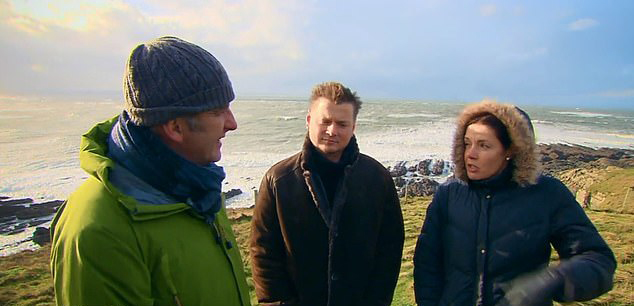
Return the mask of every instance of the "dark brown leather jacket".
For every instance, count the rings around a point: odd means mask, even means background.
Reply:
[[[250,248],[254,284],[259,303],[272,305],[390,305],[400,268],[404,236],[403,220],[399,202],[392,179],[384,167],[372,158],[359,153],[354,136],[349,145],[353,151],[352,163],[345,167],[342,180],[335,194],[331,210],[325,209],[328,204],[322,188],[316,188],[314,173],[309,170],[308,162],[312,144],[307,138],[302,151],[274,165],[264,176],[258,194],[252,222]]]

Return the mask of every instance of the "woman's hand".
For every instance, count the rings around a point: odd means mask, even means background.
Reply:
[[[511,281],[510,287],[502,301],[500,305],[509,305],[513,306],[518,305],[551,305],[553,299],[563,288],[563,278],[553,268],[547,268],[538,272],[530,273],[521,276]]]

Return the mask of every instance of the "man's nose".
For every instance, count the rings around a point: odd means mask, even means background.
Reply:
[[[237,129],[237,122],[231,110],[229,108],[225,114],[225,125],[224,127],[226,131],[234,130]]]
[[[336,126],[333,122],[332,124],[328,125],[326,130],[327,134],[331,136],[335,136],[337,132],[336,130]]]

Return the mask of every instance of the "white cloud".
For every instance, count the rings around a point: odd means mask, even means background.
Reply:
[[[596,20],[589,18],[583,18],[585,19],[580,19],[573,22],[568,25],[568,29],[571,31],[579,31],[588,29],[596,26],[599,24]]]
[[[497,6],[493,4],[488,4],[480,6],[480,13],[481,15],[486,17],[494,15],[497,11]]]
[[[138,4],[127,3],[121,0],[107,1],[25,1],[0,0],[0,55],[7,64],[3,66],[4,73],[0,77],[0,92],[20,92],[51,89],[58,90],[82,87],[102,90],[119,88],[125,59],[134,45],[164,35],[176,35],[200,45],[218,57],[233,76],[267,74],[277,70],[288,69],[304,59],[304,48],[300,42],[303,17],[311,10],[303,2],[266,0],[233,1],[229,0],[189,1],[146,0]],[[20,80],[30,79],[29,85]]]

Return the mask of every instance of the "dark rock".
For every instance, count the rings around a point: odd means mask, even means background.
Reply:
[[[430,175],[431,171],[430,172],[429,165],[431,164],[432,160],[430,159],[426,159],[421,161],[420,161],[418,165],[418,171],[421,175],[426,176]]]
[[[27,222],[27,226],[29,227],[33,227],[39,225],[40,225],[49,221],[51,220],[31,220]]]
[[[0,202],[0,234],[4,234],[9,235],[23,232],[27,227],[36,226],[49,221],[56,210],[64,201],[59,200],[50,201],[39,203],[34,203],[33,199],[29,198],[15,199],[10,199],[9,197],[3,196]]]
[[[395,177],[393,178],[395,186],[397,187],[401,187],[405,185],[405,179],[399,176],[400,177]]]
[[[33,203],[33,199],[29,198],[15,199],[11,199],[7,197],[7,198],[1,200],[0,202],[0,206],[11,206],[20,204],[28,204]]]
[[[60,200],[55,201],[47,202],[39,204],[33,204],[20,210],[15,212],[15,216],[19,219],[28,219],[39,218],[49,216],[56,212],[56,208],[60,206],[64,202]]]
[[[407,168],[407,172],[414,172],[418,171],[418,164],[411,166]]]
[[[444,160],[440,159],[435,162],[434,163],[432,167],[431,172],[434,175],[440,175],[442,174],[444,170],[445,164]]]
[[[429,196],[434,194],[439,184],[439,183],[434,180],[427,178],[423,178],[418,181],[411,182],[407,185],[405,191],[407,195],[418,196]]]
[[[394,177],[402,176],[406,174],[407,173],[407,169],[405,166],[405,162],[401,161],[398,161],[396,165],[389,170],[391,176]]]
[[[33,200],[29,198],[19,199],[4,201],[0,202],[0,218],[11,217],[16,217],[19,219],[25,219],[49,216],[55,212],[57,208],[64,202],[60,200],[57,200],[32,204]],[[31,204],[27,206],[23,204]]]
[[[242,194],[242,191],[239,189],[232,189],[226,192],[223,192],[225,196],[225,199],[227,199],[231,198],[240,194]]]
[[[11,226],[7,226],[6,229],[4,226],[0,227],[0,234],[4,234],[9,235],[17,234],[22,232],[25,231],[29,224],[21,222],[17,222],[19,223],[12,224]]]
[[[608,166],[614,166],[622,168],[627,168],[634,167],[634,150],[611,148],[592,148],[580,145],[560,144],[539,144],[540,159],[545,172],[552,175],[567,170],[575,168],[604,168]]]
[[[4,223],[17,220],[18,219],[14,216],[2,216],[4,217],[0,217],[0,224],[3,223]]]
[[[37,227],[34,232],[32,238],[33,242],[39,245],[40,246],[42,246],[50,242],[50,229],[45,227]]]
[[[0,218],[11,217],[13,217],[19,212],[26,209],[26,207],[25,206],[17,205],[13,206],[13,205],[6,206],[2,205],[1,207],[0,205]]]

